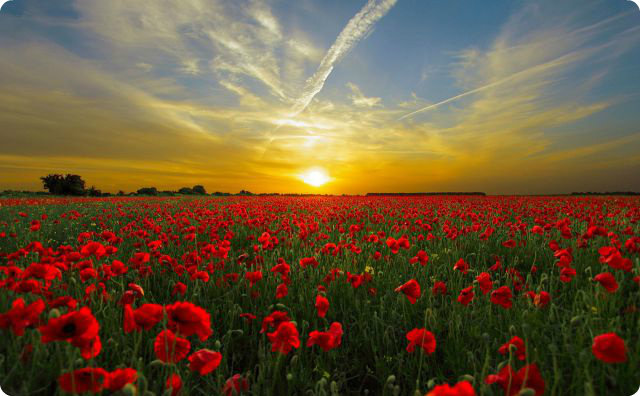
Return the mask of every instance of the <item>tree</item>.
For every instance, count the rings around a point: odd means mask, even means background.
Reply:
[[[101,190],[96,189],[94,186],[91,186],[86,192],[88,196],[95,197],[99,197],[103,195],[101,191]]]
[[[193,190],[192,189],[187,187],[183,187],[178,190],[178,193],[182,194],[189,195],[193,194]]]
[[[205,195],[207,194],[205,189],[204,186],[200,185],[195,185],[192,189],[192,190],[194,194]]]
[[[142,195],[149,195],[156,196],[158,195],[158,191],[157,188],[153,187],[145,187],[138,190],[137,189],[137,194]]]
[[[50,194],[59,195],[69,195],[80,196],[85,195],[85,181],[78,175],[67,174],[66,176],[58,174],[49,174],[49,175],[41,178],[44,188],[49,191]]]

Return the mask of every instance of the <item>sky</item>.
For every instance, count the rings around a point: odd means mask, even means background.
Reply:
[[[640,191],[640,9],[628,0],[314,0],[134,0],[12,0],[0,9],[0,189],[42,190],[40,177],[50,173],[79,173],[87,183],[109,193],[154,186],[161,190],[175,190],[183,186],[204,185],[207,191],[354,194],[386,192],[483,191],[489,194],[547,194],[577,191]]]

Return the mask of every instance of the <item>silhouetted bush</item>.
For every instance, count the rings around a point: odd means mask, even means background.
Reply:
[[[205,195],[207,194],[205,189],[204,186],[200,185],[195,185],[192,189],[192,191],[194,194]]]
[[[191,195],[193,194],[193,190],[191,188],[185,187],[183,187],[178,190],[178,193],[186,195]]]
[[[48,190],[50,194],[59,195],[69,195],[80,196],[85,195],[85,181],[78,175],[67,174],[66,176],[59,174],[50,174],[47,176],[40,178],[43,183],[44,189]]]
[[[138,190],[137,189],[137,194],[142,195],[149,195],[156,196],[158,195],[158,191],[157,188],[153,187],[145,187]]]

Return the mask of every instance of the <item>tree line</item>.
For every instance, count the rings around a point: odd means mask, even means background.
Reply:
[[[44,189],[53,195],[74,196],[92,196],[96,197],[105,196],[110,196],[113,194],[106,192],[104,193],[93,186],[85,188],[86,183],[80,175],[68,174],[64,175],[58,174],[50,174],[40,178],[43,184]],[[116,195],[120,196],[131,195],[149,195],[153,196],[164,195],[207,195],[205,187],[201,185],[196,185],[192,187],[183,187],[176,191],[160,191],[155,187],[144,187],[139,189],[135,192],[127,193],[121,190]]]

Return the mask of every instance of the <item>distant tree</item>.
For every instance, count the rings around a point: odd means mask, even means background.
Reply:
[[[93,197],[98,197],[102,196],[102,194],[101,190],[96,189],[94,186],[91,186],[86,192],[87,195]]]
[[[194,193],[192,189],[188,187],[183,187],[178,190],[178,193],[186,195],[190,195]]]
[[[138,190],[137,189],[137,194],[142,195],[149,195],[156,196],[158,195],[158,191],[157,188],[153,187],[145,187]]]
[[[194,194],[205,195],[207,194],[205,189],[204,186],[200,185],[195,185],[192,189],[192,190]]]
[[[253,195],[253,193],[249,191],[245,190],[241,190],[238,194],[239,195]]]
[[[122,190],[119,190],[117,194],[119,196],[124,196],[125,194],[126,193]]]
[[[78,196],[85,195],[85,181],[78,175],[67,174],[66,176],[58,174],[51,174],[41,178],[44,188],[49,191],[50,194],[59,195],[73,195]]]

